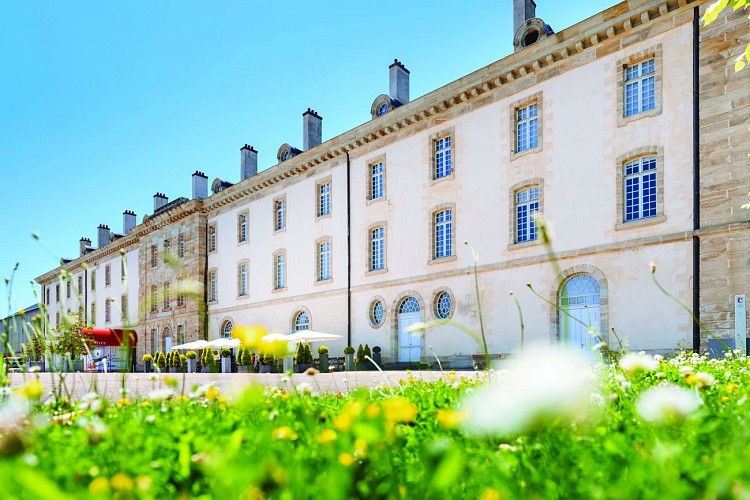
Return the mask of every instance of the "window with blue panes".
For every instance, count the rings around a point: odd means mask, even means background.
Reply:
[[[453,234],[452,227],[452,209],[447,209],[434,214],[434,259],[447,257],[452,255],[452,238]]]
[[[452,175],[452,140],[451,136],[447,136],[434,141],[434,179],[438,179]]]
[[[538,106],[536,102],[516,110],[516,152],[520,152],[535,148],[538,144]]]
[[[517,192],[515,197],[516,207],[515,211],[516,215],[516,222],[515,226],[516,230],[516,243],[520,243],[538,239],[538,231],[533,219],[533,214],[539,211],[539,202],[540,192],[539,187],[533,186]]]
[[[384,269],[384,241],[385,231],[383,227],[379,227],[371,230],[371,263],[370,270],[374,271]]]
[[[632,116],[639,113],[650,110],[655,108],[655,57],[647,60],[625,67],[625,117]]]
[[[319,245],[318,260],[319,281],[331,279],[331,243],[329,240],[328,242],[324,242]]]
[[[657,162],[656,157],[648,156],[629,161],[624,166],[624,189],[625,221],[637,220],[657,216]]]
[[[331,184],[329,181],[318,186],[319,193],[319,197],[318,216],[330,215],[331,211]]]
[[[384,178],[383,165],[382,161],[371,165],[370,199],[373,200],[381,198],[384,196],[384,186],[383,182]]]

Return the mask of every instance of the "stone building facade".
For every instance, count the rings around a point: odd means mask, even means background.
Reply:
[[[750,34],[750,26],[741,13],[727,13],[707,28],[698,21],[709,2],[682,0],[628,0],[558,33],[535,15],[532,0],[516,0],[515,53],[413,101],[409,95],[409,71],[398,60],[389,66],[389,93],[377,96],[370,107],[372,120],[323,142],[321,115],[309,108],[303,115],[302,150],[284,142],[276,155],[277,164],[258,173],[258,152],[246,144],[241,150],[240,182],[213,181],[211,196],[197,196],[135,227],[132,247],[137,253],[140,303],[150,305],[137,324],[145,350],[160,348],[181,328],[187,339],[228,335],[235,324],[262,324],[279,331],[310,329],[341,334],[342,340],[328,344],[335,356],[347,345],[379,345],[389,367],[429,361],[436,355],[453,366],[470,366],[480,347],[454,327],[439,324],[422,336],[407,330],[412,323],[452,319],[478,331],[483,325],[491,353],[517,352],[521,337],[517,303],[523,313],[526,342],[570,342],[587,351],[600,341],[618,349],[621,339],[632,349],[655,351],[705,347],[707,337],[733,338],[733,295],[747,293],[750,277],[750,212],[740,209],[750,189],[747,134],[750,70],[734,74],[732,55],[742,50]],[[182,311],[165,302],[164,283],[174,283],[180,272],[158,260],[165,241],[174,246],[182,233],[195,241],[181,268],[204,287],[204,301]],[[703,330],[653,283],[649,262],[656,263],[656,279],[678,299],[700,313]],[[555,227],[549,246],[535,212]],[[475,262],[484,314],[478,312],[473,273]],[[60,271],[55,270],[40,278],[44,293]]]

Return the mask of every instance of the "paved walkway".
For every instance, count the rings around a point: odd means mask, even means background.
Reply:
[[[130,399],[145,397],[150,391],[166,387],[163,381],[163,377],[171,377],[179,382],[176,392],[181,392],[184,384],[185,393],[190,392],[193,386],[213,382],[226,394],[232,395],[251,384],[259,384],[290,389],[302,383],[307,383],[313,392],[345,393],[360,387],[375,387],[381,385],[398,385],[400,380],[406,380],[409,376],[426,381],[431,381],[449,375],[438,371],[385,371],[367,371],[363,372],[339,372],[313,375],[295,374],[290,377],[284,374],[159,374],[133,373],[122,374],[114,373],[76,373],[60,374],[46,373],[30,374],[14,373],[10,374],[11,388],[22,387],[31,379],[38,376],[45,390],[45,399],[60,385],[62,374],[64,386],[70,393],[73,400],[81,399],[84,395],[95,390],[99,394],[115,400],[121,397],[123,384]],[[462,372],[461,375],[474,376],[474,372]]]

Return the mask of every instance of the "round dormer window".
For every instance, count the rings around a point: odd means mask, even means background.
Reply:
[[[531,30],[524,36],[523,41],[523,46],[525,47],[530,45],[536,42],[539,38],[539,32],[535,30]]]
[[[286,161],[290,159],[291,155],[291,151],[287,150],[283,153],[282,157],[283,161]]]
[[[377,112],[378,116],[382,116],[387,113],[388,109],[388,105],[385,103],[381,105]]]

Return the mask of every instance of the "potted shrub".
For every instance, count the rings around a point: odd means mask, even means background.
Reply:
[[[355,351],[352,346],[348,346],[344,349],[345,359],[345,367],[346,371],[354,371],[354,355]]]
[[[376,365],[380,367],[382,367],[381,347],[375,345],[372,349],[372,357]]]
[[[182,354],[179,355],[181,365],[180,368],[180,372],[183,373],[186,371],[187,361],[187,356]]]
[[[275,357],[267,353],[259,353],[260,359],[259,373],[276,373],[276,361]]]
[[[82,332],[87,326],[76,312],[65,318],[57,328],[52,331],[56,333],[54,343],[54,352],[64,358],[63,367],[63,371],[83,371],[83,361],[81,355],[89,353],[95,342],[93,336]]]
[[[240,347],[238,350],[237,362],[238,366],[238,372],[243,373],[247,373],[251,371],[253,362],[252,353],[249,347]]]
[[[149,374],[152,370],[153,355],[147,353],[143,355],[142,359],[144,363],[144,372]]]
[[[167,362],[166,355],[161,351],[157,351],[154,356],[154,364],[158,369],[160,371],[164,372],[167,366]]]
[[[309,368],[313,366],[312,351],[309,343],[305,342],[300,342],[297,347],[297,351],[295,355],[295,359],[294,370],[295,373],[303,373]]]
[[[205,348],[202,350],[201,357],[202,373],[211,373],[212,369],[215,365],[214,351],[210,348]]]
[[[372,354],[370,348],[368,344],[365,344],[365,346],[363,350],[363,360],[364,369],[367,370],[372,370],[374,369],[374,365],[372,363],[368,358],[372,358]]]
[[[197,353],[191,350],[186,353],[186,357],[187,373],[195,373],[197,368]]]
[[[318,348],[319,360],[319,371],[322,373],[329,373],[329,350],[327,346],[322,345]]]
[[[28,368],[29,372],[33,367],[39,371],[44,371],[44,356],[46,348],[46,342],[44,337],[38,333],[34,333],[30,336],[28,344],[23,344],[23,349],[28,361]]]
[[[356,355],[354,361],[354,367],[355,371],[359,371],[364,370],[364,360],[365,362],[364,353],[364,349],[362,345],[363,344],[359,344],[356,351]]]
[[[231,349],[227,348],[221,348],[221,368],[222,373],[231,373],[232,369],[231,356]]]
[[[183,364],[182,357],[177,349],[172,351],[171,368],[170,372],[175,373],[181,373]]]

